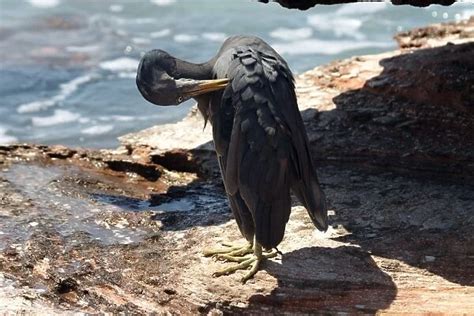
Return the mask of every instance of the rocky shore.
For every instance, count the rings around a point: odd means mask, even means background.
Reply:
[[[435,25],[396,35],[400,50],[336,61],[304,73],[296,78],[299,103],[309,136],[322,186],[328,198],[331,228],[324,235],[315,231],[303,208],[295,203],[279,257],[267,262],[255,278],[245,285],[239,284],[240,274],[213,279],[212,273],[227,264],[200,255],[203,249],[225,241],[241,239],[227,204],[214,156],[209,128],[203,129],[203,121],[194,110],[180,123],[158,126],[120,138],[122,146],[114,150],[73,149],[60,146],[21,145],[0,146],[0,310],[41,314],[84,312],[89,313],[113,312],[186,314],[190,313],[215,314],[239,312],[290,313],[328,312],[367,313],[446,313],[469,314],[474,312],[474,240],[472,236],[474,203],[474,23],[472,19],[455,24]]]

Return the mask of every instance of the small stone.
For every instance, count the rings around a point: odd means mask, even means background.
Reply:
[[[434,256],[425,256],[424,258],[425,262],[434,262],[436,259],[436,257]]]

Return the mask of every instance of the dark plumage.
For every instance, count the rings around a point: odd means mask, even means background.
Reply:
[[[144,97],[156,104],[178,104],[193,96],[198,102],[198,107],[204,118],[212,124],[214,144],[231,208],[242,234],[250,243],[254,242],[254,252],[256,246],[268,249],[276,247],[282,240],[291,209],[290,189],[306,208],[315,226],[322,231],[327,230],[327,213],[324,194],[320,189],[315,169],[311,157],[306,133],[297,104],[292,73],[284,59],[260,38],[246,36],[235,36],[226,40],[216,56],[205,64],[191,64],[172,57],[163,51],[155,50],[148,53],[142,59],[137,76],[137,84]],[[184,78],[192,80],[183,89]],[[196,89],[195,86],[206,86],[207,90]],[[191,96],[186,91],[195,91]]]

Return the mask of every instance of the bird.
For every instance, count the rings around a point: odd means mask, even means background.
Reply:
[[[236,262],[233,266],[214,272],[214,276],[228,275],[240,270],[251,270],[242,277],[244,284],[256,274],[263,261],[278,255],[277,247],[282,241],[291,210],[291,191],[305,207],[317,230],[326,231],[328,227],[326,198],[320,187],[303,121],[298,108],[293,75],[286,61],[268,44],[258,37],[236,35],[226,39],[216,55],[207,62],[196,64],[179,59],[160,49],[154,49],[144,54],[137,69],[136,84],[142,96],[152,104],[166,106],[177,105],[193,97],[197,102],[197,106],[204,119],[204,127],[209,121],[212,127],[212,135],[226,194],[234,217],[241,233],[247,241],[245,245],[223,244],[223,247],[205,250],[204,256],[213,256],[220,260]]]

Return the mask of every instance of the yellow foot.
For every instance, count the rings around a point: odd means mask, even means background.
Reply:
[[[231,261],[235,261],[244,257],[244,256],[253,252],[252,244],[248,243],[245,245],[236,245],[228,243],[223,243],[224,248],[210,249],[206,249],[203,253],[205,257],[212,256],[219,260]],[[241,261],[236,261],[239,262]]]
[[[218,271],[213,274],[214,277],[231,274],[239,270],[244,270],[251,269],[241,280],[244,283],[255,275],[259,268],[261,262],[266,259],[275,257],[278,252],[274,250],[263,252],[262,247],[254,239],[254,244],[248,244],[244,246],[238,246],[230,244],[224,244],[224,248],[205,250],[204,253],[204,257],[212,256],[218,260],[233,262],[237,262],[238,264],[222,270]]]
[[[230,261],[240,262],[239,264],[232,266],[222,270],[218,271],[213,274],[214,277],[218,277],[224,275],[228,275],[233,273],[239,270],[246,270],[250,268],[250,270],[241,280],[242,283],[245,283],[256,274],[259,269],[260,263],[266,259],[275,257],[278,253],[275,251],[271,251],[267,253],[263,253],[258,256],[255,254],[251,254],[243,257],[227,260]]]

